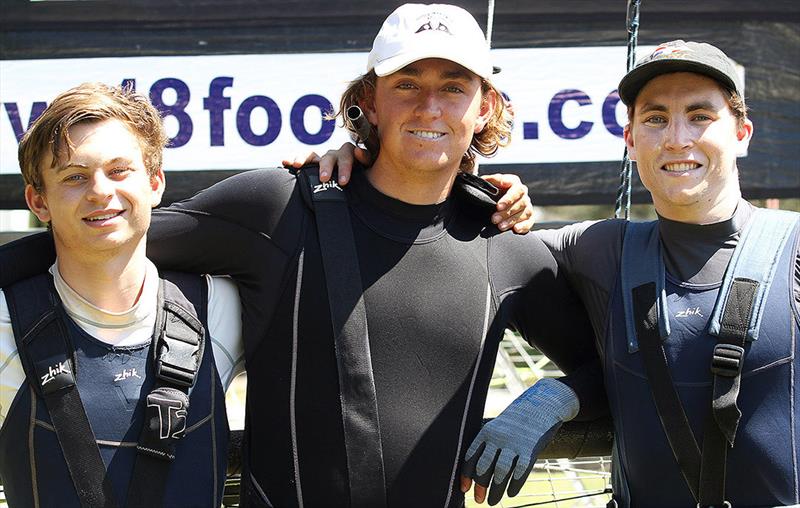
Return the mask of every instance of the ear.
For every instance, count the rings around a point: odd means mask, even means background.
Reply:
[[[623,135],[628,152],[628,158],[632,161],[636,161],[636,151],[632,131],[631,125],[629,122],[624,128]]]
[[[750,119],[746,118],[744,121],[742,126],[738,128],[736,133],[738,142],[737,151],[737,156],[746,156],[749,145],[749,143],[753,135],[754,127]]]
[[[483,130],[493,116],[497,103],[498,98],[495,90],[490,89],[482,98],[478,117],[475,124],[474,133],[477,134]]]
[[[161,201],[162,196],[165,189],[165,175],[163,171],[163,168],[159,168],[156,174],[150,176],[150,182],[152,193],[152,197],[151,206],[156,207]]]
[[[374,126],[378,123],[377,113],[374,104],[374,98],[372,96],[363,98],[358,101],[358,105],[362,110],[370,124]]]
[[[35,190],[32,185],[28,184],[25,188],[25,199],[28,207],[42,223],[47,223],[51,221],[51,216],[45,195]]]

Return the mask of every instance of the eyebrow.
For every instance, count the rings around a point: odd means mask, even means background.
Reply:
[[[710,101],[700,101],[686,106],[685,111],[688,112],[699,110],[705,110],[716,111],[719,107]],[[641,113],[651,112],[652,111],[667,112],[668,108],[662,104],[650,103],[645,103],[641,109]]]
[[[68,162],[64,165],[55,169],[57,174],[69,168],[73,168],[88,169],[88,166],[84,164],[75,162]],[[103,163],[103,166],[108,166],[120,163],[128,165],[132,164],[129,159],[122,157],[116,157],[112,159]]]
[[[88,166],[87,166],[83,164],[72,162],[67,162],[67,163],[56,168],[56,174],[60,173],[70,168],[75,168],[88,169]]]
[[[640,113],[644,113],[654,111],[665,112],[667,111],[667,107],[663,105],[659,104],[649,103],[645,103],[641,109],[640,108]]]
[[[706,110],[716,111],[719,108],[710,101],[702,101],[695,103],[691,104],[686,108],[686,112],[705,109]]]
[[[472,77],[468,71],[461,69],[457,69],[453,70],[447,70],[440,73],[440,77],[443,79],[457,79],[469,81]],[[397,73],[407,76],[419,77],[421,74],[421,70],[411,64],[397,71]]]

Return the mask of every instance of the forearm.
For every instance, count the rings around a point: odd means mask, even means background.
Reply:
[[[580,404],[580,410],[574,420],[581,421],[591,421],[609,415],[609,410],[607,396],[604,383],[604,378],[600,360],[597,358],[579,367],[557,380],[570,387],[577,396]]]
[[[227,221],[202,213],[171,207],[154,212],[148,237],[147,256],[161,268],[197,273],[206,273],[214,275],[241,275],[249,263],[242,259],[244,252],[253,252],[246,247],[252,240],[253,233],[244,230]]]

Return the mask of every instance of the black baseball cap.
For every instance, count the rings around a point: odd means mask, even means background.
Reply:
[[[691,72],[705,75],[717,81],[728,89],[737,92],[740,96],[744,97],[741,83],[733,62],[718,48],[710,44],[679,40],[675,40],[660,45],[649,55],[638,61],[635,67],[624,76],[620,82],[618,88],[620,98],[625,105],[629,106],[633,104],[641,89],[652,79],[663,74],[677,72]]]

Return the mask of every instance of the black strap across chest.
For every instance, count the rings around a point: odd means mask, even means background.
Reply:
[[[16,342],[25,374],[34,390],[45,402],[70,475],[82,506],[114,508],[118,505],[76,383],[79,376],[74,348],[66,325],[68,318],[47,273],[4,288]],[[182,276],[180,289],[170,281],[160,281],[159,307],[152,348],[156,369],[157,380],[154,390],[147,396],[145,421],[137,448],[137,457],[129,487],[126,507],[161,506],[169,466],[174,457],[175,441],[183,436],[188,408],[188,389],[192,386],[203,355],[204,331],[195,309],[200,308],[205,312],[205,284],[198,276]],[[174,425],[165,428],[163,416],[176,415],[179,411],[182,418],[173,418]],[[183,293],[189,293],[195,307]]]
[[[379,508],[387,504],[382,445],[378,415],[376,392],[371,360],[366,313],[359,265],[346,196],[334,179],[327,183],[320,183],[317,169],[307,168],[299,171],[300,185],[306,185],[315,215],[332,322],[338,373],[351,506],[355,508]]]

